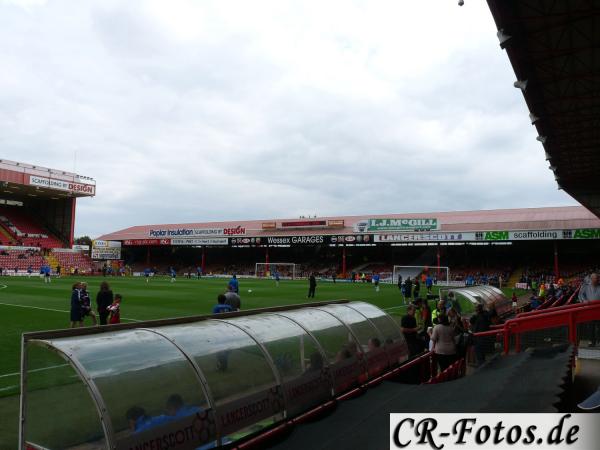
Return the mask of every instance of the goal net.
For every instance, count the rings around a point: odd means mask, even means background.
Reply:
[[[434,284],[443,285],[450,281],[450,271],[448,266],[410,266],[394,265],[393,270],[392,282],[397,285],[398,281],[398,277],[401,276],[403,281],[410,277],[412,281],[416,278],[420,278],[424,275],[433,277]]]
[[[275,278],[277,273],[281,279],[296,279],[296,263],[256,263],[255,270],[255,276],[258,278]]]

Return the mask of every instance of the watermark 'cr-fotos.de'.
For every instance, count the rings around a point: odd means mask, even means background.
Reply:
[[[463,450],[480,449],[557,449],[594,450],[600,448],[600,414],[467,414],[390,414],[390,449],[419,449],[426,450],[459,449]]]

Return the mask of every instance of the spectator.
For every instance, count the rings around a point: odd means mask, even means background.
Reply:
[[[421,315],[423,324],[423,328],[419,331],[425,333],[427,328],[432,325],[432,312],[427,299],[418,298],[416,302],[421,302]]]
[[[454,330],[456,335],[461,334],[463,333],[464,329],[462,321],[462,318],[455,308],[450,308],[447,313],[447,316],[450,324]]]
[[[491,323],[489,314],[484,309],[482,304],[476,304],[476,312],[470,319],[471,329],[473,333],[477,333],[489,331]],[[485,346],[490,340],[486,337],[480,337],[474,336],[474,348],[478,366],[482,365],[485,361]]]
[[[440,300],[439,300],[437,304],[435,309],[433,310],[431,315],[432,319],[432,323],[435,327],[439,322],[439,316],[445,314],[446,314],[446,306],[445,308],[446,303],[444,299]]]
[[[433,329],[431,339],[434,343],[433,350],[435,354],[442,372],[448,368],[456,359],[456,354],[455,333],[454,329],[450,324],[447,314],[443,314],[438,317],[438,323]]]
[[[92,324],[97,326],[97,320],[95,312],[91,309],[91,302],[89,294],[87,290],[87,282],[81,282],[80,285],[81,286],[80,297],[82,313],[82,323],[85,316],[90,316],[92,319]]]
[[[103,281],[100,286],[100,289],[98,293],[96,298],[97,310],[98,312],[100,325],[107,325],[107,321],[109,314],[108,307],[112,304],[114,299],[112,290],[110,290],[109,284],[105,281]]]
[[[448,297],[446,303],[446,310],[449,310],[450,308],[454,308],[459,315],[462,313],[460,303],[455,297],[454,292],[449,292]]]
[[[579,296],[579,302],[588,302],[596,300],[600,300],[600,286],[597,273],[592,273],[589,278],[589,283],[583,284],[580,289]],[[596,346],[597,341],[599,322],[595,321],[589,324],[590,332],[590,341],[589,345],[592,347]]]
[[[114,299],[112,304],[107,308],[110,314],[109,323],[110,324],[119,324],[120,322],[120,306],[122,298],[123,297],[119,294],[115,294]]]
[[[429,341],[428,342],[428,348],[431,353],[433,351],[434,343],[431,339],[433,328],[434,327],[430,326],[427,329],[427,333]]]
[[[230,312],[233,310],[231,306],[232,305],[227,304],[226,301],[226,297],[223,293],[218,296],[218,304],[213,307],[212,313],[215,314]]]
[[[70,312],[70,327],[72,328],[81,327],[83,324],[82,311],[80,294],[81,292],[81,286],[79,282],[72,285],[71,303]]]
[[[309,278],[309,289],[307,297],[310,298],[314,298],[317,284],[315,276],[314,272],[313,274],[312,272]]]
[[[420,283],[417,277],[416,279],[415,277],[414,286],[413,298],[416,299],[419,297],[420,289]]]
[[[228,291],[224,294],[225,296],[225,304],[231,306],[231,310],[234,311],[239,311],[241,307],[241,299],[239,295],[233,290],[235,288],[230,284],[228,284]]]
[[[407,277],[406,281],[404,283],[404,296],[410,300],[411,297],[412,299],[412,282],[410,277]]]
[[[410,357],[414,356],[421,352],[421,349],[418,340],[418,334],[417,322],[415,316],[416,309],[414,305],[409,305],[407,308],[407,314],[402,317],[401,322],[401,330],[404,335],[408,348]]]
[[[421,334],[426,328],[425,329],[423,310],[423,301],[421,298],[417,298],[413,303],[413,304],[415,308],[415,318],[417,325],[417,335]]]

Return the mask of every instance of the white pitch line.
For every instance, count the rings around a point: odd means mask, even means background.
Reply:
[[[0,302],[0,305],[17,307],[24,308],[35,309],[54,312],[66,313],[70,313],[70,311],[39,307],[31,306],[27,305],[23,305],[4,303]],[[128,318],[122,318],[122,320],[125,320],[135,322],[141,322],[141,320],[134,319]]]
[[[1,284],[0,287],[0,289],[5,289],[9,286],[2,284]]]
[[[11,385],[13,386],[9,386],[2,388],[0,388],[0,392],[5,391],[11,390],[17,388],[19,388],[19,385]]]
[[[409,305],[402,305],[400,306],[391,307],[387,308],[383,308],[384,311],[392,310],[397,309],[405,308]]]
[[[29,370],[28,373],[32,373],[37,372],[54,369],[57,368],[69,366],[69,365],[69,363],[62,364],[45,367],[36,369]],[[13,372],[15,373],[11,373],[0,375],[0,378],[3,378],[13,376],[20,375],[20,372]]]

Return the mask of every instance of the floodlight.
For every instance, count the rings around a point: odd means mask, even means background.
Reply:
[[[529,114],[531,124],[535,124],[540,118],[534,114],[532,113]]]
[[[499,29],[497,33],[497,36],[499,40],[501,48],[504,48],[506,43],[513,37],[505,33],[503,29]]]
[[[536,140],[540,142],[544,145],[547,139],[547,136],[543,136],[539,135],[536,138]]]
[[[518,80],[514,82],[513,87],[521,89],[525,93],[528,81],[529,80]]]

